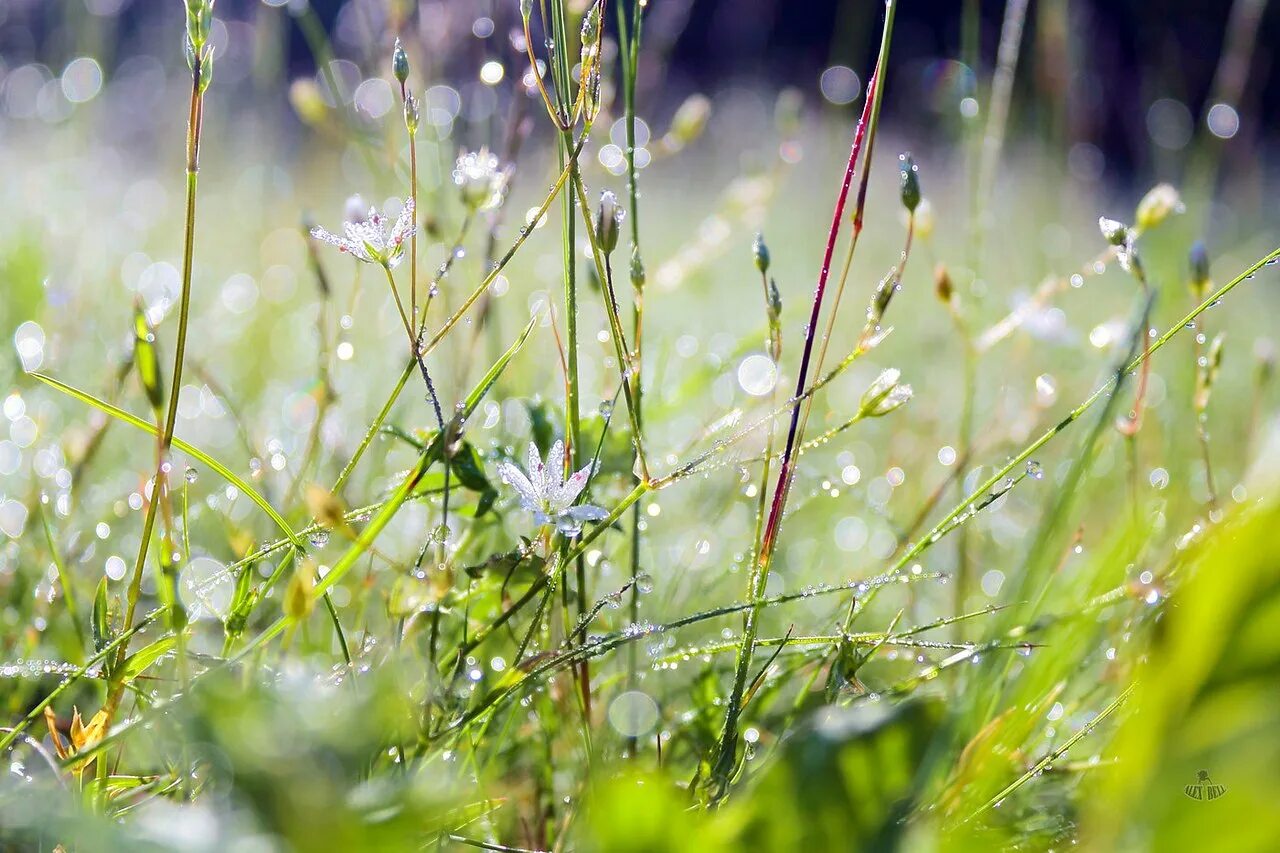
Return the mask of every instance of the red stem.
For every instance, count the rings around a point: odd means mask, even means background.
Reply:
[[[797,398],[805,392],[808,372],[830,269],[858,159],[861,153],[865,133],[873,106],[878,79],[874,72],[869,81],[863,110],[856,129],[842,185],[836,203],[812,306],[795,394]],[[800,405],[792,408],[787,440],[771,505],[769,518],[760,548],[760,560],[767,563],[780,525],[782,512],[790,482],[793,457],[801,411]]]

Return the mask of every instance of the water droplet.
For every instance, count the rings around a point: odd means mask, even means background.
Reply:
[[[1042,466],[1036,460],[1028,460],[1025,467],[1027,475],[1033,479],[1038,480],[1042,479],[1044,475]]]

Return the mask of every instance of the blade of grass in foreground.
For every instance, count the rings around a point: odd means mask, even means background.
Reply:
[[[266,499],[227,467],[205,452],[174,436],[171,441],[172,446],[204,464],[233,486],[241,491],[263,510],[280,528],[295,547],[302,548],[303,544],[287,522],[270,504]],[[61,392],[93,407],[115,419],[155,436],[158,432],[156,426],[90,394],[44,374],[33,372],[30,376]]]
[[[417,465],[359,535],[351,547],[326,575],[315,586],[311,594],[318,596],[333,587],[354,564],[372,541],[389,522],[411,493],[413,488],[433,462],[439,459],[443,451],[443,438],[438,434],[421,456]],[[529,337],[539,318],[533,316],[516,340],[503,354],[465,399],[461,413],[464,418],[472,413]],[[280,617],[277,621],[257,635],[232,657],[205,672],[200,678],[236,663],[253,653],[289,626],[289,617]],[[101,740],[77,753],[71,760],[83,761],[112,746],[139,725],[152,717],[147,714],[122,723]],[[187,692],[177,694],[169,700],[156,703],[150,709],[151,714],[164,712],[175,701],[190,694],[200,679],[195,679]],[[146,618],[158,617],[164,611],[158,610]]]

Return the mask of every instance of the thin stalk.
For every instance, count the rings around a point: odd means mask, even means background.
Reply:
[[[196,196],[203,103],[202,67],[205,57],[198,52],[193,62],[186,144],[186,209],[184,231],[183,266],[177,337],[166,417],[159,439],[159,459],[153,480],[139,547],[126,597],[125,629],[132,627],[141,590],[142,577],[160,503],[166,500],[169,453],[175,428],[189,323],[196,215]],[[124,681],[113,676],[104,707],[106,719],[105,728],[109,728],[124,691]],[[127,654],[128,642],[119,645],[113,670],[118,672]]]
[[[867,100],[856,129],[842,184],[838,194],[814,297],[797,380],[795,397],[805,392],[828,277],[852,182],[874,106],[878,99],[880,77],[877,73],[869,84]],[[725,794],[736,756],[738,718],[742,709],[742,700],[749,676],[759,615],[758,607],[748,611],[733,684],[727,704],[725,718],[714,762],[715,789],[711,794],[714,803]],[[778,537],[787,496],[794,476],[795,450],[801,441],[801,408],[793,408],[782,461],[780,465],[768,519],[760,542],[749,583],[753,600],[765,586]],[[885,20],[876,68],[882,69],[887,55],[896,7],[896,0],[886,0]]]
[[[590,205],[580,176],[575,174],[573,184],[584,223],[584,230],[587,235],[599,276],[606,286],[607,291],[603,300],[611,328],[611,336],[621,377],[621,385],[632,429],[633,446],[638,460],[641,481],[646,482],[650,479],[635,398],[635,372],[618,312],[617,303],[610,265],[607,257],[600,248],[591,219]]]

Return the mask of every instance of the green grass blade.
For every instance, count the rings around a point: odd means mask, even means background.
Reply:
[[[174,436],[172,446],[192,457],[208,467],[247,496],[265,512],[280,528],[295,547],[302,548],[303,544],[286,521],[270,504],[266,499],[241,478],[224,465],[203,451]],[[105,414],[154,436],[158,434],[156,426],[88,393],[41,373],[33,372],[30,376],[61,392],[97,409]]]

